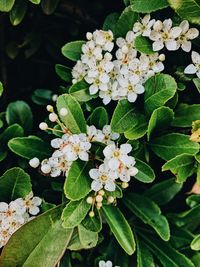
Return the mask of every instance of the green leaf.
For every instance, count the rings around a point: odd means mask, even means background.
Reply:
[[[116,24],[115,32],[117,37],[124,37],[129,30],[132,30],[133,26],[133,25],[139,18],[138,14],[134,12],[131,6],[127,7],[126,7],[120,16]]]
[[[200,234],[196,236],[193,240],[191,244],[191,249],[197,251],[199,251],[200,249]]]
[[[100,232],[102,228],[102,220],[100,215],[98,211],[96,213],[95,211],[95,216],[93,217],[86,216],[84,220],[82,221],[82,225],[88,230],[89,230],[93,232]]]
[[[189,195],[191,196],[187,197],[186,202],[189,207],[192,208],[199,204],[200,204],[200,195]]]
[[[193,81],[199,93],[200,93],[200,79],[198,78],[194,78]]]
[[[179,252],[171,246],[169,242],[164,242],[153,235],[148,233],[147,232],[143,233],[140,231],[138,231],[138,235],[141,236],[145,243],[145,244],[148,248],[155,256],[161,263],[163,267],[178,267],[182,266],[187,267],[195,267],[191,261],[184,255]]]
[[[137,238],[136,240],[137,248],[137,267],[155,267],[155,266],[152,254],[151,253],[143,241]]]
[[[62,47],[62,54],[67,58],[73,61],[76,61],[80,59],[81,58],[82,50],[82,45],[85,44],[85,41],[72,41],[74,42],[70,42],[66,44]]]
[[[31,192],[32,188],[30,178],[30,176],[21,169],[17,167],[16,167],[6,171],[0,178],[0,189],[1,187],[0,201],[4,201],[9,202],[18,198],[22,198],[29,194]]]
[[[102,29],[106,31],[111,30],[115,36],[115,34],[116,24],[119,18],[119,14],[116,12],[109,14],[106,18],[104,22],[103,27]]]
[[[131,0],[131,6],[134,11],[140,13],[149,13],[165,8],[169,6],[167,0],[141,0]]]
[[[71,83],[72,79],[71,69],[70,68],[60,64],[56,64],[55,66],[55,70],[58,76],[63,80],[68,83]]]
[[[113,132],[119,133],[123,133],[127,131],[133,127],[138,122],[137,117],[137,115],[135,111],[135,107],[126,100],[120,100],[117,105],[117,106],[114,111],[111,121],[111,127]]]
[[[100,106],[100,107],[95,108],[89,118],[90,124],[91,125],[93,125],[98,128],[96,129],[101,129],[106,125],[108,125],[109,117],[108,119],[108,114],[105,108]]]
[[[189,21],[192,23],[199,24],[200,26],[200,19],[199,15],[200,11],[200,4],[198,0],[168,0],[168,1],[170,5],[181,18]]]
[[[169,170],[176,176],[177,180],[177,182],[181,183],[186,181],[186,179],[192,175],[194,171],[194,163],[195,161],[193,156],[191,155],[186,154],[183,154],[179,155],[166,162],[162,167],[162,171],[166,171]]]
[[[71,200],[79,200],[87,195],[91,190],[91,180],[89,176],[89,171],[92,167],[92,165],[90,162],[86,162],[82,161],[79,160],[72,163],[67,177],[66,178],[64,186],[64,191],[67,198]]]
[[[143,114],[138,114],[137,117],[137,124],[127,131],[126,131],[124,135],[125,135],[126,138],[130,140],[134,140],[138,139],[142,137],[146,134],[147,130],[148,123],[147,120]]]
[[[45,105],[50,104],[48,103],[52,101],[52,97],[53,93],[51,90],[43,89],[38,89],[34,91],[32,97],[32,101],[37,104],[40,105]]]
[[[28,137],[18,137],[11,139],[8,143],[8,147],[9,147],[11,151],[20,156],[27,159],[31,159],[35,157],[39,158],[41,160],[45,158],[49,158],[52,153],[52,150],[49,144],[49,147],[46,142],[45,142],[41,139],[34,136],[30,136]]]
[[[138,170],[138,172],[134,177],[138,180],[144,183],[149,183],[153,182],[153,181],[155,178],[155,174],[153,170],[149,165],[142,161],[138,159],[136,159],[136,163],[135,166]]]
[[[134,45],[137,51],[141,52],[139,53],[143,53],[149,55],[150,55],[155,53],[152,48],[152,44],[149,40],[148,38],[142,36],[138,36],[135,38]]]
[[[17,26],[19,24],[20,24],[24,17],[26,13],[27,7],[27,2],[24,0],[19,0],[17,1],[16,1],[12,9],[9,14],[10,20],[12,24],[12,25]]]
[[[9,12],[12,8],[15,2],[15,0],[1,0],[0,3],[0,11],[5,12]]]
[[[73,229],[65,229],[62,227],[60,217],[62,209],[62,206],[55,207],[57,208],[52,209],[30,221],[27,223],[16,232],[12,236],[3,250],[0,259],[0,267],[35,267],[37,262],[37,267],[52,266],[56,266],[59,261],[63,255],[68,245],[72,235]]]
[[[57,104],[58,114],[61,109],[61,108],[65,108],[68,110],[68,114],[65,116],[61,116],[60,114],[60,117],[65,126],[74,134],[82,133],[86,133],[86,123],[83,112],[80,105],[76,99],[72,96],[68,94],[62,94],[64,95],[60,95],[57,100]]]
[[[195,104],[191,105],[185,104],[181,104],[175,111],[175,117],[172,123],[172,126],[179,127],[192,127],[192,122],[199,119],[200,117],[200,104]]]
[[[0,82],[0,97],[2,95],[4,90],[2,82]]]
[[[135,242],[133,234],[129,224],[121,212],[118,208],[110,205],[106,206],[105,204],[102,209],[106,220],[109,225],[112,232],[115,237],[120,245],[126,252],[128,255],[132,255],[134,253],[135,249]]]
[[[22,101],[17,101],[9,104],[6,110],[6,120],[9,125],[16,123],[17,123],[23,127],[26,133],[31,131],[32,130],[33,122],[33,117],[32,112],[29,106],[26,102]]]
[[[166,218],[161,213],[161,211],[158,205],[147,197],[136,194],[130,193],[125,196],[124,197],[124,204],[139,218],[146,224],[149,224],[158,234],[163,240],[168,241],[170,237],[170,231],[168,222]]]
[[[170,133],[154,139],[154,140],[151,144],[151,148],[156,155],[161,158],[167,161],[177,156],[185,153],[187,154],[194,155],[198,153],[199,149],[199,144],[191,141],[189,140],[189,136],[187,135],[176,133]]]
[[[72,85],[69,89],[69,94],[76,98],[77,101],[82,102],[86,102],[96,97],[97,96],[91,95],[90,96],[89,89],[89,84],[87,83],[83,80],[80,81]]]
[[[15,137],[19,137],[23,136],[24,132],[22,127],[21,126],[17,124],[14,124],[10,126],[5,129],[3,133],[0,134],[0,152],[6,152],[4,151],[8,150],[8,141],[13,138]]]
[[[79,201],[72,201],[67,204],[63,211],[62,216],[63,224],[62,224],[64,228],[72,228],[79,225],[84,219],[86,216],[91,207],[91,205],[86,202],[86,199],[83,199]]]
[[[173,110],[167,107],[163,106],[154,110],[150,118],[148,126],[147,133],[148,140],[149,140],[152,133],[154,131],[157,129],[162,129],[162,130],[168,127],[172,123],[174,115]]]
[[[181,190],[182,186],[182,184],[175,183],[174,177],[165,181],[163,181],[152,186],[152,187],[145,191],[144,195],[151,199],[151,200],[155,202],[159,205],[164,205],[166,204],[174,198],[177,193]]]
[[[40,4],[41,0],[28,0],[34,4]]]
[[[145,99],[144,105],[145,109],[148,114],[150,114],[156,109],[159,107],[163,106],[166,102],[174,96],[176,92],[177,86],[175,79],[169,75],[165,74],[156,74],[156,75],[148,79],[145,84],[145,88],[144,101]]]
[[[42,0],[41,2],[41,6],[44,13],[48,15],[51,15],[55,10],[57,6],[60,1],[61,0],[52,0],[54,1],[50,0]]]

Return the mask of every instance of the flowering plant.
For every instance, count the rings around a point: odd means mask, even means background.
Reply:
[[[10,104],[2,118],[8,124],[0,136],[3,144],[0,159],[5,161],[11,152],[25,160],[24,164],[33,177],[37,177],[37,187],[43,187],[43,181],[48,181],[47,189],[49,197],[45,198],[45,194],[39,193],[43,198],[33,197],[30,176],[20,168],[13,168],[4,173],[0,181],[0,247],[4,246],[0,259],[0,267],[34,266],[37,260],[37,267],[50,266],[93,266],[106,267],[119,266],[126,267],[133,266],[198,267],[200,255],[199,217],[200,203],[199,193],[200,179],[200,160],[199,156],[200,128],[200,105],[198,101],[200,89],[200,56],[198,52],[199,20],[191,3],[177,5],[170,1],[144,1],[133,0],[124,1],[127,6],[121,15],[115,13],[108,15],[101,30],[86,33],[86,40],[76,41],[65,44],[62,48],[62,54],[68,59],[75,62],[72,69],[60,64],[56,64],[56,72],[64,82],[63,94],[53,96],[46,107],[48,114],[39,125],[40,130],[36,135],[32,134],[32,113],[26,102],[20,101]],[[187,182],[195,184],[186,200],[188,206],[180,209],[178,203],[184,203]],[[170,19],[166,14],[165,7],[171,11],[169,5],[176,11]],[[36,216],[41,211],[40,215],[34,218],[30,215]]]

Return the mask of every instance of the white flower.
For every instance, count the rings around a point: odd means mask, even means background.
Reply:
[[[173,51],[178,49],[176,38],[179,37],[182,31],[181,27],[172,27],[172,21],[171,19],[167,19],[162,22],[160,21],[156,21],[151,32],[149,38],[153,41],[153,49],[154,51],[158,51],[162,49],[165,45],[168,50]]]
[[[153,24],[155,23],[155,19],[150,20],[150,15],[149,14],[145,15],[142,19],[141,22],[138,22],[134,23],[133,30],[136,33],[138,33],[142,35],[142,36],[146,36],[149,37],[152,29]]]
[[[192,62],[194,63],[189,65],[185,68],[184,73],[189,74],[195,74],[196,72],[197,77],[200,78],[200,54],[194,51],[192,51]]]
[[[33,192],[30,192],[25,198],[23,201],[24,205],[24,206],[31,215],[37,215],[40,211],[39,207],[37,206],[40,206],[42,202],[41,198],[37,197],[35,197],[33,196]]]
[[[96,46],[95,42],[92,40],[90,41],[89,41],[85,44],[83,44],[82,49],[83,55],[82,53],[81,60],[81,61],[89,66],[94,63],[94,62],[98,60],[102,60],[103,57],[102,52],[102,48],[100,46]]]
[[[115,144],[111,144],[107,146],[104,148],[103,153],[106,159],[108,159],[108,166],[113,170],[117,170],[119,167],[121,162],[124,164],[130,164],[130,159],[128,155],[127,154],[132,151],[132,146],[129,144],[121,144],[119,149]]]
[[[187,20],[185,20],[180,23],[180,27],[182,30],[181,35],[178,37],[177,42],[178,48],[181,47],[185,52],[189,52],[191,49],[191,40],[195,39],[199,35],[199,31],[195,28],[190,28],[189,30],[189,24]]]
[[[61,151],[55,151],[52,155],[51,159],[50,157],[49,160],[49,165],[51,166],[51,170],[50,175],[52,177],[57,177],[61,175],[63,175],[67,176],[68,173],[70,169],[72,162],[66,160],[66,159],[63,153],[59,154],[57,153]]]
[[[85,76],[87,72],[88,68],[89,67],[80,60],[78,60],[76,64],[73,68],[72,71],[72,75],[73,79],[72,81],[74,85],[77,82],[82,80]]]
[[[108,191],[115,191],[116,186],[115,181],[115,180],[117,177],[116,173],[114,171],[110,170],[109,166],[105,163],[104,163],[100,165],[98,169],[91,169],[89,172],[90,177],[94,180],[93,181],[91,185],[92,190],[96,191],[96,192],[103,188],[103,187]]]
[[[104,51],[108,51],[111,52],[114,46],[113,39],[113,34],[111,30],[107,31],[100,30],[96,30],[93,34],[93,39],[97,45],[100,45]]]

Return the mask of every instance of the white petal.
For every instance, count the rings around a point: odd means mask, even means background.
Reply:
[[[174,40],[170,40],[165,42],[166,47],[169,51],[173,51],[177,50],[177,42]]]
[[[131,165],[132,161],[132,157],[127,155],[123,155],[121,158],[122,163],[127,166]]]
[[[98,87],[96,85],[92,85],[89,87],[89,91],[91,95],[93,95],[97,93],[98,91]]]
[[[35,206],[40,206],[42,202],[42,199],[38,197],[33,197],[32,202]]]
[[[173,27],[170,31],[170,36],[173,38],[177,38],[179,35],[180,37],[180,35],[182,31],[183,30],[179,27]]]
[[[171,19],[167,19],[163,21],[163,25],[164,29],[168,30],[169,31],[171,29],[172,25],[172,20]]]
[[[118,169],[119,165],[120,165],[119,161],[115,158],[113,158],[109,160],[108,164],[111,170],[115,170]]]
[[[112,145],[108,145],[108,146],[104,148],[103,153],[106,158],[110,158],[112,155],[115,149],[115,145],[111,144]]]
[[[197,69],[196,68],[193,64],[188,65],[185,69],[184,72],[184,73],[188,74],[192,74],[196,73]]]
[[[105,261],[102,261],[102,259],[99,263],[99,267],[106,267],[106,265]]]
[[[138,169],[135,167],[131,167],[129,170],[129,172],[131,176],[135,176],[138,172]]]
[[[155,41],[153,44],[153,51],[157,51],[161,50],[164,46],[163,42],[161,41]]]
[[[148,24],[148,23],[150,20],[150,14],[145,15],[142,19],[142,23],[144,24]]]
[[[199,70],[196,74],[199,79],[200,77],[200,72]]]
[[[192,59],[193,63],[198,64],[200,64],[200,54],[194,51],[192,51]]]
[[[94,180],[91,184],[91,186],[92,190],[96,191],[96,192],[103,188],[103,186],[99,180]]]
[[[161,37],[159,32],[155,31],[151,31],[149,38],[153,41],[158,41],[160,38]]]
[[[106,267],[112,267],[112,262],[111,261],[107,261],[106,263]]]
[[[90,177],[93,179],[98,179],[99,175],[99,170],[97,169],[91,169],[89,172]]]
[[[192,46],[190,41],[186,41],[182,43],[181,48],[186,52],[190,52],[191,50],[191,46]]]
[[[185,34],[189,29],[189,24],[187,20],[183,20],[180,24],[180,26],[182,30],[182,34]]]
[[[83,161],[88,161],[89,160],[89,156],[87,152],[83,151],[79,153],[79,158]]]
[[[106,182],[105,186],[104,186],[107,191],[115,191],[116,185],[114,181],[110,180],[107,182]]]
[[[129,144],[123,144],[120,146],[120,150],[123,154],[127,154],[131,152],[132,148],[133,147]]]
[[[197,36],[198,38],[199,32],[196,28],[193,28],[189,29],[190,30],[186,33],[186,37],[191,40],[196,38]]]
[[[37,215],[40,211],[40,209],[38,207],[34,206],[29,208],[29,213],[32,215]]]
[[[135,91],[137,94],[141,94],[144,93],[145,89],[143,85],[139,84],[138,83],[135,87]]]
[[[132,103],[136,101],[137,97],[137,94],[133,92],[131,93],[129,93],[128,96],[128,101]]]
[[[4,202],[0,202],[0,212],[5,212],[8,208],[8,204]]]

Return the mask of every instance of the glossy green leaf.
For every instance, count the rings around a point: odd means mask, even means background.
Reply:
[[[186,200],[187,205],[191,208],[195,207],[196,205],[200,204],[200,195],[193,195],[195,194],[188,196]]]
[[[119,18],[119,14],[116,12],[109,14],[105,19],[102,29],[106,31],[111,30],[114,34],[115,35],[116,28],[116,24]]]
[[[137,116],[134,105],[133,105],[126,100],[122,100],[118,102],[117,106],[114,111],[111,121],[111,127],[113,132],[122,133],[123,133],[127,131],[133,127],[138,121]]]
[[[99,212],[97,212],[99,211],[95,212],[95,216],[93,217],[86,216],[84,220],[82,221],[82,225],[88,230],[89,230],[93,232],[97,232],[101,231],[102,227],[102,220]]]
[[[63,80],[68,83],[71,83],[72,79],[71,70],[70,68],[60,64],[56,64],[55,66],[55,70],[58,76]]]
[[[183,254],[179,252],[171,246],[169,242],[164,242],[153,235],[147,233],[143,233],[140,231],[138,231],[138,235],[141,236],[145,243],[145,244],[153,254],[161,263],[163,267],[178,267],[182,266],[187,267],[195,267],[191,261]]]
[[[9,125],[16,123],[23,127],[25,132],[28,133],[32,130],[33,122],[33,117],[32,112],[29,106],[26,102],[22,101],[17,101],[9,104],[6,110],[6,120]]]
[[[140,218],[145,224],[149,224],[158,234],[162,239],[166,241],[169,240],[170,236],[170,231],[168,222],[166,218],[161,213],[161,211],[158,205],[147,197],[136,194],[130,193],[123,197],[124,203],[138,218]]]
[[[12,236],[7,244],[4,248],[1,255],[0,260],[0,267],[35,267],[37,262],[37,267],[52,266],[56,266],[59,261],[64,253],[72,235],[73,229],[66,229],[62,227],[60,219],[62,208],[60,206],[50,210],[27,223],[22,227]]]
[[[167,0],[135,0],[130,0],[132,8],[135,12],[142,13],[150,13],[164,8],[168,7],[169,4],[168,4]]]
[[[148,121],[147,120],[143,114],[138,114],[137,117],[137,124],[130,129],[124,133],[125,137],[130,140],[136,140],[142,137],[146,134],[148,125]]]
[[[135,49],[141,53],[147,54],[148,55],[153,54],[155,53],[152,48],[152,44],[149,40],[148,38],[142,36],[138,36],[135,38],[134,45]]]
[[[51,90],[43,89],[36,89],[33,93],[32,97],[32,101],[38,105],[45,105],[49,104],[52,100],[52,98],[53,92]]]
[[[30,176],[21,169],[17,167],[16,167],[6,171],[0,178],[0,189],[1,187],[0,201],[4,201],[9,202],[18,198],[24,197],[30,193],[32,189],[30,178]]]
[[[55,10],[57,6],[60,1],[61,0],[52,0],[54,1],[50,0],[42,0],[41,2],[41,6],[44,13],[48,15],[51,15]]]
[[[200,11],[200,4],[198,0],[168,0],[168,1],[170,5],[181,18],[190,21],[191,23],[195,23],[199,25],[200,25],[200,19],[199,15]]]
[[[129,30],[132,30],[133,26],[133,25],[139,18],[138,14],[134,12],[131,6],[127,7],[126,7],[120,16],[116,24],[115,32],[117,37],[120,36],[120,37],[124,37]]]
[[[11,24],[15,26],[19,24],[20,24],[24,17],[26,13],[27,7],[27,2],[24,0],[20,0],[16,1],[9,15],[11,23],[13,23]]]
[[[141,240],[137,238],[136,240],[137,248],[137,267],[155,267],[154,260],[152,255],[148,248],[146,247],[145,243]]]
[[[199,119],[200,117],[200,104],[195,104],[191,105],[185,104],[181,104],[175,111],[175,117],[172,123],[172,126],[179,127],[192,127],[192,122]]]
[[[18,137],[11,139],[8,143],[8,147],[9,147],[11,151],[20,156],[27,159],[31,159],[35,157],[39,158],[41,160],[50,157],[51,153],[52,155],[52,150],[49,144],[49,147],[46,142],[45,142],[41,139],[34,136],[30,136],[28,137]]]
[[[41,0],[28,0],[34,4],[40,4]]]
[[[135,249],[135,242],[133,234],[129,224],[119,209],[116,207],[108,205],[109,206],[104,205],[102,209],[106,220],[109,225],[112,232],[115,237],[120,245],[126,252],[127,254],[131,255],[134,253]]]
[[[9,12],[12,8],[15,2],[15,0],[1,0],[0,3],[0,11],[5,12]]]
[[[177,182],[181,183],[186,181],[186,179],[192,175],[194,171],[194,163],[195,161],[193,156],[191,155],[186,154],[182,154],[180,155],[179,155],[166,162],[162,167],[162,171],[166,171],[169,170],[176,176]]]
[[[73,61],[76,61],[80,59],[81,58],[82,50],[82,45],[86,42],[84,41],[72,41],[74,42],[70,42],[66,44],[62,47],[62,54],[67,58]]]
[[[154,139],[151,144],[151,148],[156,155],[161,158],[167,161],[177,156],[185,153],[190,155],[194,155],[198,153],[199,149],[199,144],[191,141],[189,140],[189,136],[187,135],[176,133],[170,133]]]
[[[91,207],[91,205],[86,202],[86,199],[83,199],[79,201],[72,201],[67,204],[63,211],[62,216],[63,224],[62,224],[64,228],[72,228],[79,225],[84,219],[86,216]]]
[[[108,119],[108,114],[105,108],[100,106],[100,107],[95,108],[90,117],[89,118],[90,124],[95,126],[98,128],[96,129],[101,129],[106,125],[108,125],[109,117]]]
[[[78,161],[73,162],[71,166],[65,181],[64,187],[64,191],[67,198],[71,200],[79,200],[84,197],[90,192],[91,188],[91,180],[89,176],[89,171],[92,167],[92,164],[89,162],[80,161],[80,160]]]
[[[198,78],[194,78],[193,81],[199,93],[200,93],[200,79]]]
[[[58,114],[61,109],[62,108],[66,108],[68,112],[69,113],[65,116],[61,116],[60,114],[60,117],[65,126],[73,133],[75,134],[80,133],[86,133],[86,123],[83,112],[80,105],[76,99],[70,95],[68,94],[62,94],[64,95],[60,95],[57,100],[57,104]]]
[[[151,200],[155,202],[159,205],[164,205],[166,204],[174,198],[177,193],[181,190],[182,186],[182,184],[180,184],[176,183],[174,178],[172,178],[167,180],[166,180],[156,184],[152,186],[152,187],[145,191],[144,195],[151,199]]]
[[[156,74],[156,75],[148,79],[145,84],[145,88],[144,101],[145,99],[144,105],[145,109],[148,114],[150,114],[156,109],[161,106],[165,105],[165,103],[175,95],[177,89],[177,85],[175,80],[172,76],[165,74]]]
[[[155,178],[155,174],[153,170],[149,165],[142,161],[138,159],[136,159],[136,163],[135,166],[138,170],[138,172],[134,177],[138,180],[144,183],[149,183],[153,182],[153,181]]]
[[[4,90],[2,82],[0,82],[0,97],[2,95]]]
[[[80,81],[72,85],[69,89],[69,94],[73,96],[77,101],[82,102],[86,102],[96,97],[94,95],[90,95],[89,90],[89,84],[88,84],[83,80],[81,81]]]
[[[192,250],[199,251],[200,249],[200,234],[196,236],[193,240],[191,244],[191,246]]]
[[[167,107],[163,106],[154,110],[150,118],[148,126],[147,133],[148,140],[149,140],[152,133],[154,131],[158,129],[162,129],[162,130],[168,127],[169,127],[173,120],[174,115],[173,110]]]

